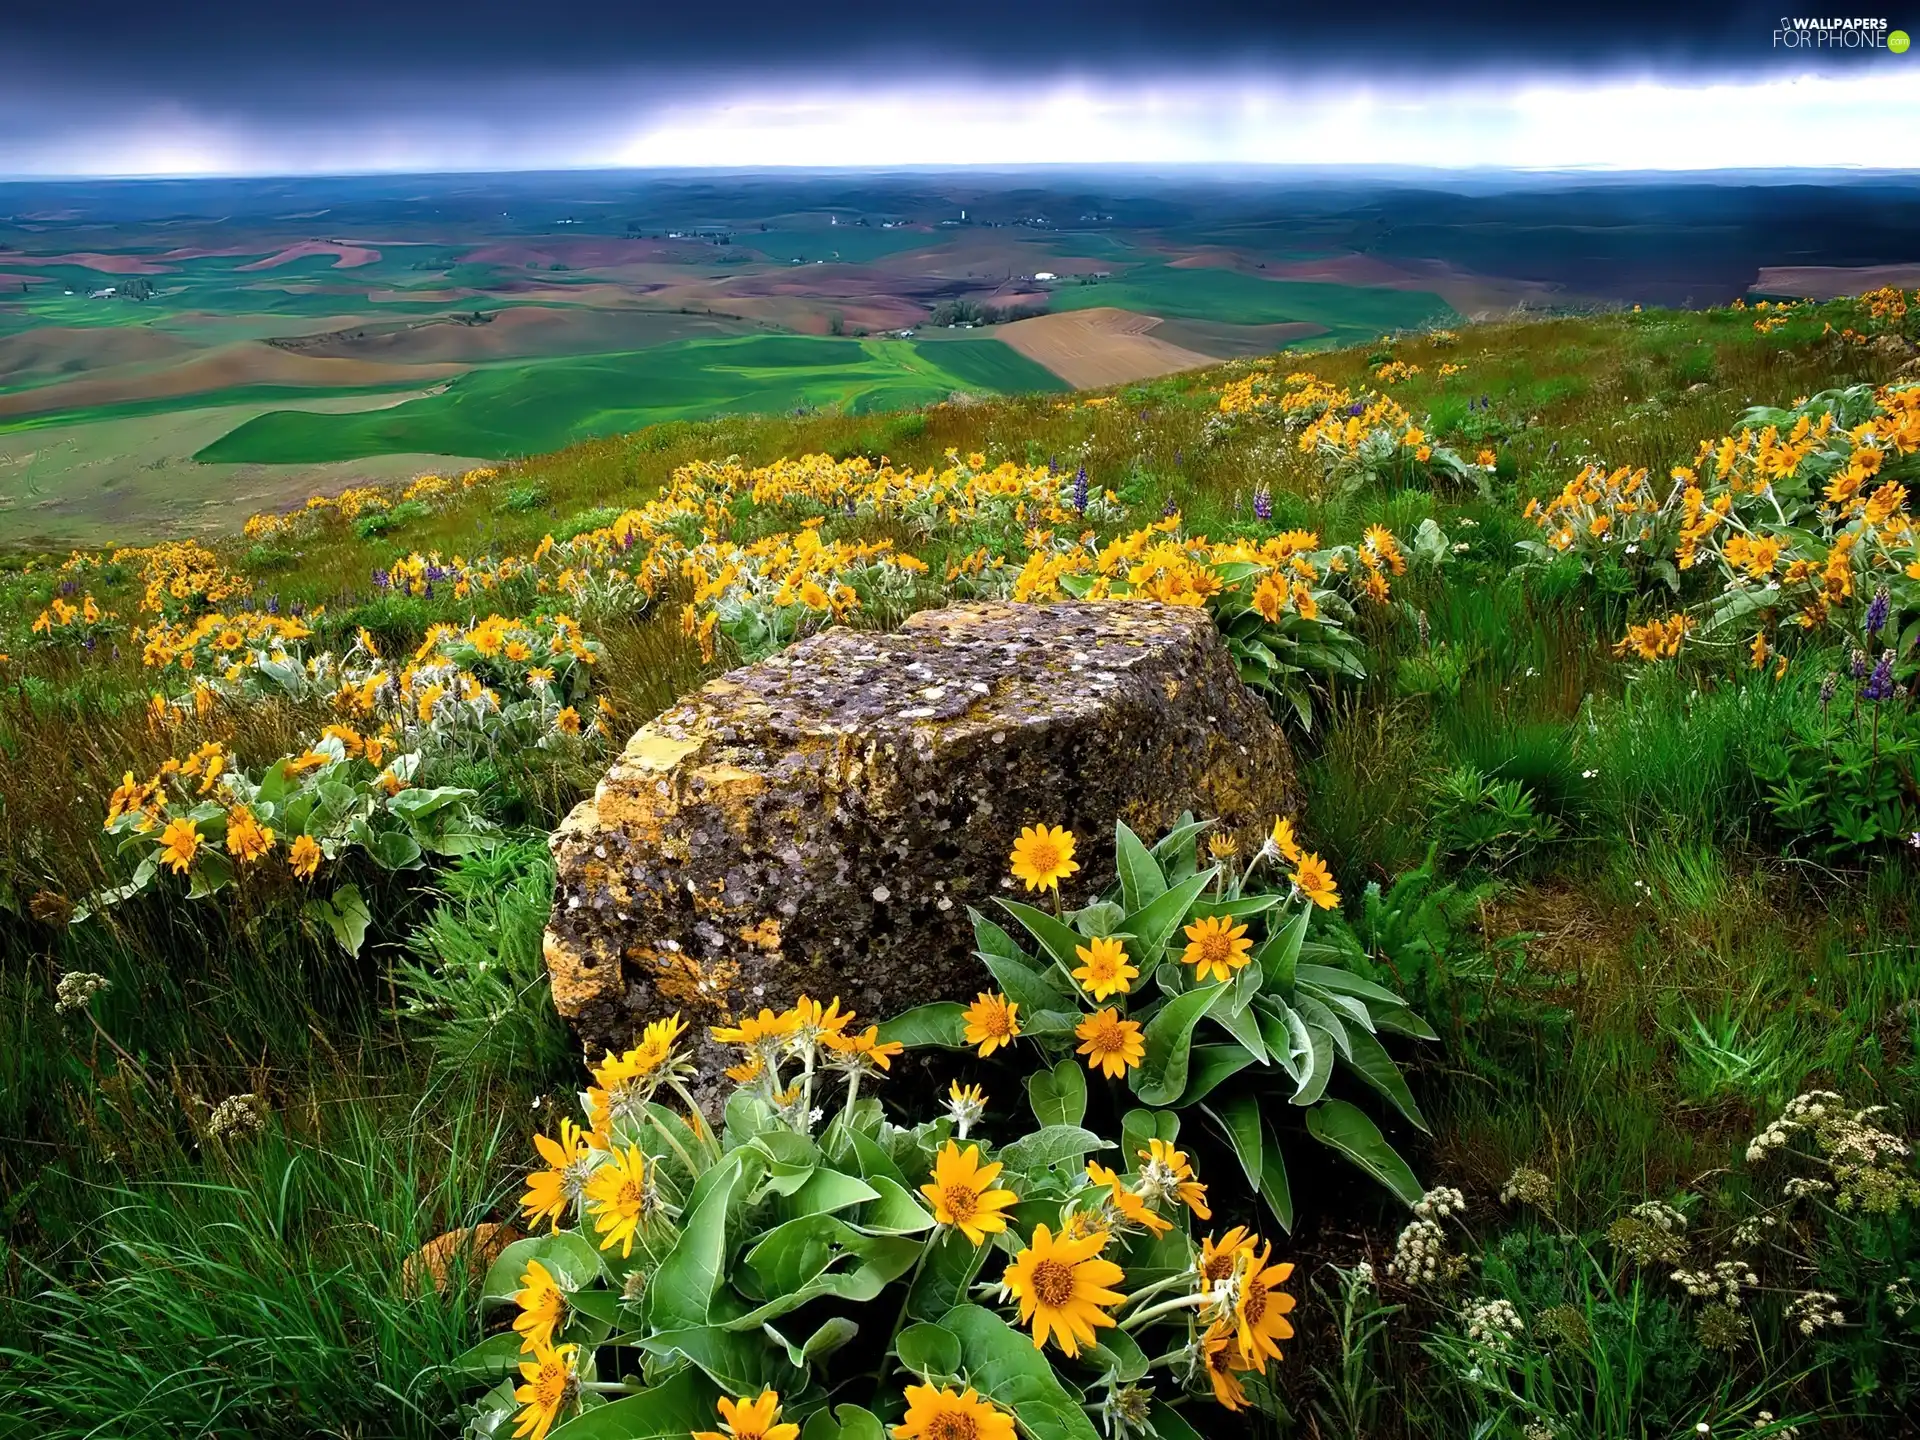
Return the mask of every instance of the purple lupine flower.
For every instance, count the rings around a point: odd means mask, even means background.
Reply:
[[[1853,648],[1850,655],[1849,670],[1850,678],[1856,681],[1863,679],[1867,673],[1867,656],[1865,651],[1859,648]]]
[[[1891,699],[1894,693],[1892,670],[1894,654],[1892,648],[1886,648],[1882,653],[1861,693],[1863,698],[1871,703]]]
[[[1178,508],[1173,497],[1169,494],[1164,501],[1162,512],[1162,518],[1171,518],[1178,513]]]
[[[1057,456],[1050,455],[1047,462],[1048,472],[1050,476],[1058,473]]]
[[[1867,609],[1865,621],[1866,634],[1870,639],[1878,635],[1879,631],[1886,625],[1890,614],[1890,590],[1883,583],[1876,591]]]
[[[90,654],[96,649],[97,639],[94,635],[90,634],[85,637],[83,644],[84,647]]]
[[[1364,402],[1356,401],[1351,404],[1348,410],[1348,415],[1352,417],[1360,417],[1364,412]]]
[[[386,570],[375,568],[372,572],[372,582],[376,588],[383,591],[389,588],[391,581],[390,573]]]
[[[1263,522],[1271,521],[1273,511],[1273,505],[1270,491],[1265,485],[1261,485],[1253,492],[1252,503],[1253,511],[1257,518]]]
[[[271,615],[277,615],[279,612],[279,605],[277,593],[268,596],[265,607],[267,613]]]
[[[63,596],[69,596],[77,592],[78,586],[76,581],[69,579],[62,582],[59,588],[59,593]]]
[[[1837,689],[1839,679],[1838,672],[1829,670],[1822,683],[1819,693],[1819,703],[1824,712],[1830,704]]]
[[[1089,480],[1086,468],[1083,463],[1077,470],[1072,489],[1072,504],[1078,514],[1085,515],[1088,502]]]

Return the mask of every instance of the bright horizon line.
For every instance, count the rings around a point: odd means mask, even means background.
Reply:
[[[1750,170],[1907,171],[1887,159],[1920,151],[1920,75],[1897,63],[1882,72],[1676,82],[1656,78],[1407,85],[1282,84],[1258,80],[1123,82],[1092,79],[945,88],[752,90],[624,108],[604,103],[593,113],[528,104],[512,123],[455,110],[263,130],[258,121],[167,101],[135,107],[87,131],[71,131],[39,141],[39,163],[6,176],[12,180],[251,178],[617,170],[762,171],[1065,167],[1337,169],[1386,168],[1438,172],[1700,173]]]

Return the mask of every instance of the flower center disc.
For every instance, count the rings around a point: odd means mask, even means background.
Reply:
[[[1036,1264],[1032,1273],[1032,1281],[1035,1297],[1043,1304],[1051,1308],[1059,1308],[1071,1299],[1075,1291],[1075,1281],[1072,1269],[1063,1262],[1047,1259]]]

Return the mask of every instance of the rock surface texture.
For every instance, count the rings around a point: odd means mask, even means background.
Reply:
[[[731,1014],[837,995],[869,1022],[932,999],[971,998],[988,980],[973,952],[967,906],[987,907],[1004,889],[1012,843],[1024,824],[1064,824],[1078,835],[1081,870],[1064,887],[1070,905],[1084,903],[1112,879],[1112,827],[1118,817],[1150,840],[1186,809],[1216,817],[1248,847],[1292,798],[1291,752],[1262,703],[1243,686],[1205,611],[1133,601],[975,605],[918,613],[894,634],[832,629],[710,683],[636,733],[601,784],[551,838],[559,880],[545,947],[555,1000],[591,1056],[630,1043],[640,1022],[679,1009],[700,1026]],[[709,1048],[700,1065],[711,1076],[719,1053]]]

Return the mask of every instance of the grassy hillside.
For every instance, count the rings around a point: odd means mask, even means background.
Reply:
[[[424,1290],[403,1269],[416,1246],[453,1227],[516,1219],[533,1128],[549,1134],[586,1079],[546,995],[539,942],[553,883],[542,840],[633,729],[706,677],[831,621],[884,627],[915,607],[984,594],[1052,600],[1090,583],[1207,603],[1291,735],[1305,799],[1293,822],[1340,895],[1305,932],[1323,962],[1404,997],[1439,1039],[1381,1031],[1414,1109],[1341,1071],[1328,1094],[1369,1117],[1430,1193],[1419,1216],[1318,1143],[1278,1069],[1258,1107],[1292,1184],[1289,1230],[1243,1180],[1244,1158],[1191,1106],[1177,1135],[1211,1194],[1211,1230],[1261,1228],[1299,1303],[1251,1432],[1382,1437],[1920,1435],[1920,1179],[1904,1140],[1920,1132],[1920,797],[1913,647],[1920,611],[1911,499],[1920,434],[1891,385],[1912,374],[1920,296],[1789,309],[1627,313],[1418,335],[1307,357],[1238,362],[1104,395],[937,403],[1017,376],[994,342],[719,341],[646,352],[632,368],[552,363],[481,373],[389,412],[254,420],[217,444],[348,456],[373,424],[484,456],[592,437],[485,473],[320,498],[199,545],[8,558],[0,601],[0,1344],[9,1402],[0,1435],[454,1436],[480,1388],[446,1367],[484,1335],[473,1279]],[[987,1091],[989,1138],[1026,1128],[1029,1048],[937,1063]],[[1216,1407],[1203,1367],[1160,1434],[1246,1435],[1250,1418]],[[638,423],[725,391],[779,409],[857,399],[846,411]],[[207,838],[176,876],[139,818],[160,793]],[[879,1087],[901,1124],[932,1115],[937,1088],[915,1061]],[[470,722],[425,688],[441,660],[493,691]],[[279,829],[255,864],[210,758]],[[819,374],[796,392],[765,378],[766,345],[803,346]],[[1179,270],[1156,285],[1281,287],[1221,272]],[[498,644],[503,635],[562,657],[544,679]],[[1133,1104],[1122,1083],[1091,1076],[1099,1116]],[[1748,1149],[1803,1094],[1826,1091],[1771,1143]],[[1100,284],[1062,293],[1182,314]],[[896,1404],[865,1372],[835,1399]],[[390,800],[447,791],[408,826]],[[1365,291],[1421,321],[1426,298]],[[293,844],[324,837],[304,875]],[[1099,1371],[1069,1373],[1097,1405]],[[1171,1399],[1187,1370],[1155,1370]]]

